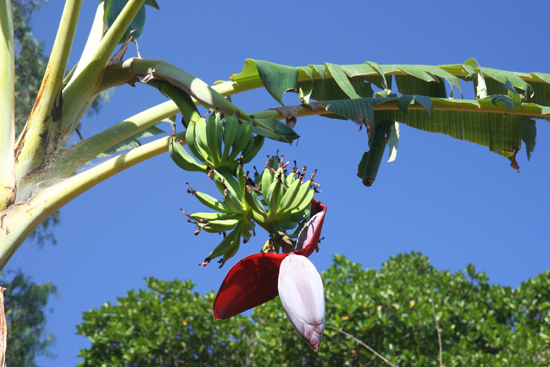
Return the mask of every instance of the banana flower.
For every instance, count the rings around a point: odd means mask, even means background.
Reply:
[[[281,263],[278,280],[278,289],[280,298],[284,309],[287,315],[295,329],[304,339],[309,344],[317,351],[321,342],[325,325],[325,302],[323,285],[322,280],[315,267],[307,257],[290,253]]]
[[[258,253],[247,257],[240,261],[232,267],[226,276],[218,292],[214,303],[213,312],[216,319],[224,320],[252,308],[262,304],[280,295],[283,307],[294,327],[307,342],[317,351],[321,339],[324,327],[325,302],[322,281],[314,266],[307,258],[317,248],[327,207],[315,199],[312,199],[312,217],[299,234],[296,246],[296,250],[292,253]]]

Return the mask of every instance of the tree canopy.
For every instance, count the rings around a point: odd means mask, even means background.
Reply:
[[[211,311],[214,292],[201,295],[193,291],[191,281],[146,279],[147,289],[131,290],[115,304],[107,303],[99,308],[85,313],[77,332],[92,341],[92,346],[79,352],[84,361],[81,366],[115,365],[120,366],[189,366],[206,365],[241,366],[263,365],[272,366],[381,366],[386,364],[357,341],[361,341],[395,364],[401,366],[439,366],[440,355],[439,334],[441,339],[442,360],[445,366],[541,366],[550,363],[550,270],[526,281],[518,289],[490,284],[487,275],[476,271],[473,265],[455,273],[434,268],[426,256],[415,252],[392,257],[378,269],[362,269],[361,265],[336,254],[333,264],[322,275],[326,291],[327,325],[324,339],[318,352],[314,352],[294,331],[277,299],[255,308],[253,312],[222,321],[214,320]]]

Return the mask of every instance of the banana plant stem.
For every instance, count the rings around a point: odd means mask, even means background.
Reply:
[[[113,158],[97,166],[64,180],[37,193],[29,201],[15,204],[0,212],[0,234],[3,238],[0,242],[0,269],[4,267],[11,257],[31,232],[48,217],[70,201],[91,188],[118,173],[137,164],[160,154],[166,151],[170,137],[168,136],[139,147]],[[176,133],[176,138],[185,141],[185,132]]]

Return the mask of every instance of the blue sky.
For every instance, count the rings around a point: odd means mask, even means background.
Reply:
[[[373,187],[365,188],[356,175],[357,165],[367,146],[367,135],[352,122],[315,117],[299,119],[295,129],[302,138],[291,146],[273,142],[266,144],[254,165],[263,167],[265,154],[283,153],[287,159],[318,170],[317,178],[323,192],[317,197],[328,206],[320,252],[310,258],[321,272],[329,266],[335,253],[342,254],[368,268],[375,268],[397,253],[419,251],[427,255],[437,269],[463,270],[469,262],[488,275],[492,283],[515,286],[549,268],[548,224],[550,148],[550,127],[547,121],[537,122],[537,145],[529,163],[523,147],[519,154],[520,174],[509,167],[509,161],[481,146],[402,126],[397,161],[383,164]],[[267,2],[231,1],[192,2],[159,0],[160,12],[148,7],[145,34],[138,42],[142,57],[166,60],[211,84],[241,71],[247,57],[296,66],[322,63],[357,64],[367,60],[383,64],[457,64],[474,56],[482,66],[515,71],[550,73],[547,20],[550,4],[545,1],[453,2],[425,1],[420,4],[407,1],[378,2],[352,1],[289,1]],[[186,192],[185,180],[195,188],[216,194],[215,186],[199,174],[183,172],[164,154],[117,175],[69,203],[61,212],[61,225],[55,229],[58,245],[41,248],[26,242],[8,264],[8,268],[20,268],[36,282],[54,282],[62,296],[50,300],[47,330],[56,335],[56,360],[38,359],[41,366],[70,366],[78,363],[77,350],[90,345],[84,337],[74,335],[83,312],[123,296],[129,289],[145,287],[144,277],[193,279],[199,292],[216,291],[230,266],[243,257],[259,250],[267,238],[260,232],[221,271],[214,265],[203,268],[196,266],[220,240],[215,236],[204,233],[196,237],[179,208],[192,212],[202,210],[198,202]],[[150,87],[118,87],[99,115],[83,118],[83,133],[86,137],[167,99]],[[49,1],[33,19],[34,32],[50,53],[63,2]],[[97,2],[85,0],[70,62],[73,66],[84,46]],[[233,102],[249,113],[278,105],[265,90],[234,97]],[[296,96],[289,93],[284,102],[298,104]],[[133,45],[127,56],[135,56]]]

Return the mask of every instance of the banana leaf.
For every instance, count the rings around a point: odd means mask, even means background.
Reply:
[[[238,85],[252,88],[263,85],[272,96],[282,104],[284,94],[288,91],[299,93],[302,103],[308,103],[310,99],[324,102],[328,107],[328,114],[323,115],[332,118],[345,118],[366,126],[369,136],[370,147],[378,125],[381,121],[396,121],[424,131],[442,133],[457,139],[468,141],[487,147],[492,151],[511,160],[513,168],[519,169],[515,158],[523,139],[529,159],[535,147],[536,133],[535,119],[550,119],[550,74],[537,72],[525,73],[482,67],[472,57],[461,64],[445,65],[386,65],[368,61],[363,64],[339,65],[330,63],[293,67],[248,58],[242,72],[231,76],[231,80]],[[456,90],[463,96],[462,84],[470,86],[477,99],[454,99]],[[396,90],[392,90],[392,81],[395,81]]]

